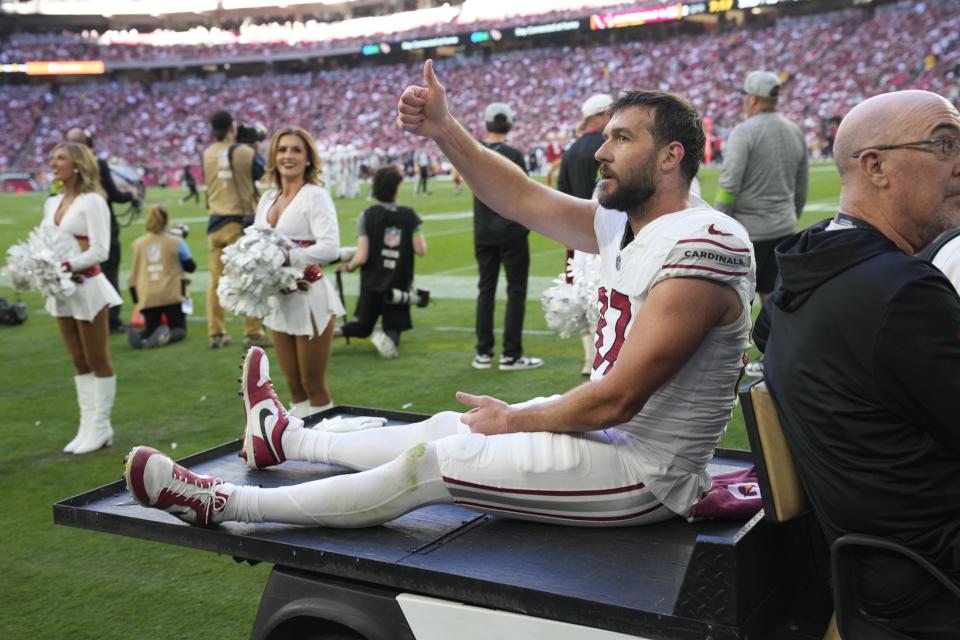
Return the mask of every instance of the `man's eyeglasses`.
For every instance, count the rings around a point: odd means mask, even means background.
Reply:
[[[858,159],[862,154],[871,149],[879,151],[892,150],[904,148],[912,148],[930,145],[939,145],[939,152],[945,158],[952,158],[960,154],[960,138],[952,137],[946,137],[942,138],[932,139],[889,145],[875,145],[858,150],[851,154],[851,158]]]

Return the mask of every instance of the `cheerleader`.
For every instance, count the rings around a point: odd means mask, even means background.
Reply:
[[[272,330],[275,349],[293,400],[291,413],[301,418],[331,407],[332,401],[326,377],[336,316],[345,314],[344,309],[333,287],[319,266],[335,261],[339,254],[339,231],[335,208],[332,199],[320,180],[320,159],[313,139],[305,130],[295,127],[286,127],[273,134],[269,149],[265,176],[273,186],[261,197],[256,213],[255,226],[273,228],[291,242],[288,263],[305,270],[296,288],[276,295],[274,308],[263,321]]]
[[[108,344],[108,308],[121,305],[121,298],[100,269],[99,264],[108,258],[110,239],[110,213],[102,191],[96,159],[87,146],[67,142],[53,148],[50,164],[54,179],[62,181],[63,187],[59,194],[48,199],[44,204],[42,225],[58,227],[76,238],[81,252],[64,262],[64,267],[72,273],[77,286],[73,294],[62,298],[48,297],[44,308],[56,318],[60,332],[73,362],[80,417],[78,433],[64,448],[64,452],[82,455],[112,444],[113,436],[111,417],[116,388],[116,378],[110,359]]]

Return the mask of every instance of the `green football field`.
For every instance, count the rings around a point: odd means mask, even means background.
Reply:
[[[145,443],[181,458],[237,437],[242,432],[242,408],[236,392],[242,324],[233,318],[228,325],[237,346],[219,350],[208,349],[204,319],[207,258],[203,209],[178,203],[181,191],[152,189],[147,202],[166,204],[175,222],[186,222],[192,231],[187,239],[199,267],[191,286],[195,311],[186,341],[158,350],[132,352],[123,336],[111,336],[111,354],[119,381],[113,423],[116,434],[113,447],[81,457],[60,453],[77,428],[77,410],[70,362],[53,319],[44,312],[39,294],[20,295],[29,307],[30,319],[21,327],[0,327],[4,366],[0,367],[0,402],[4,415],[0,432],[0,481],[5,505],[0,550],[0,635],[7,638],[247,638],[270,567],[234,563],[233,559],[167,545],[53,525],[52,503],[118,479],[122,470],[121,459],[130,447]],[[455,195],[449,181],[431,181],[431,196],[412,197],[413,180],[403,183],[400,202],[414,207],[423,219],[429,254],[417,262],[418,286],[432,291],[432,305],[414,311],[415,330],[404,334],[399,360],[383,361],[368,341],[336,342],[328,375],[335,403],[428,413],[456,408],[455,390],[492,395],[511,402],[562,392],[584,381],[579,374],[583,354],[579,339],[561,340],[546,328],[538,295],[563,269],[564,248],[553,241],[531,234],[531,277],[524,336],[525,353],[546,359],[543,368],[524,372],[478,371],[471,368],[476,270],[472,249],[471,197],[467,191]],[[1,194],[0,199],[0,253],[22,239],[40,220],[43,194]],[[803,227],[835,213],[840,185],[831,164],[812,166],[808,206],[799,224]],[[337,201],[342,244],[353,245],[356,217],[368,203],[362,199]],[[129,318],[131,307],[125,285],[131,242],[143,232],[143,216],[122,231],[124,318]],[[730,424],[722,446],[747,447],[739,409]],[[710,202],[716,189],[717,169],[701,171],[703,193]],[[352,310],[359,280],[353,273],[344,278],[348,312]],[[504,282],[500,282],[497,315],[498,338],[502,319]],[[6,279],[0,278],[0,297],[17,298]],[[286,400],[286,386],[274,365],[278,393]]]

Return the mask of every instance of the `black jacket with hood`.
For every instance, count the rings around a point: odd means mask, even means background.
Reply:
[[[824,221],[782,243],[776,250],[781,276],[754,329],[754,341],[765,354],[764,372],[800,475],[828,537],[832,540],[850,531],[889,537],[915,550],[960,582],[960,298],[946,277],[926,261],[905,254],[877,230],[863,222],[850,229],[825,231],[829,221]]]

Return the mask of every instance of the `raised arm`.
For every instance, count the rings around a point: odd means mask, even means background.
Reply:
[[[424,63],[423,76],[427,87],[409,86],[403,91],[399,102],[397,123],[403,130],[433,139],[458,171],[476,196],[499,214],[567,245],[586,252],[597,253],[598,249],[593,223],[597,202],[572,197],[549,188],[528,177],[511,161],[483,147],[449,112],[445,90],[434,73],[431,59]]]
[[[118,189],[112,177],[112,172],[110,171],[109,164],[104,160],[98,159],[98,167],[100,171],[101,184],[106,192],[106,200],[110,203],[124,203],[134,201],[134,194],[129,191]]]

